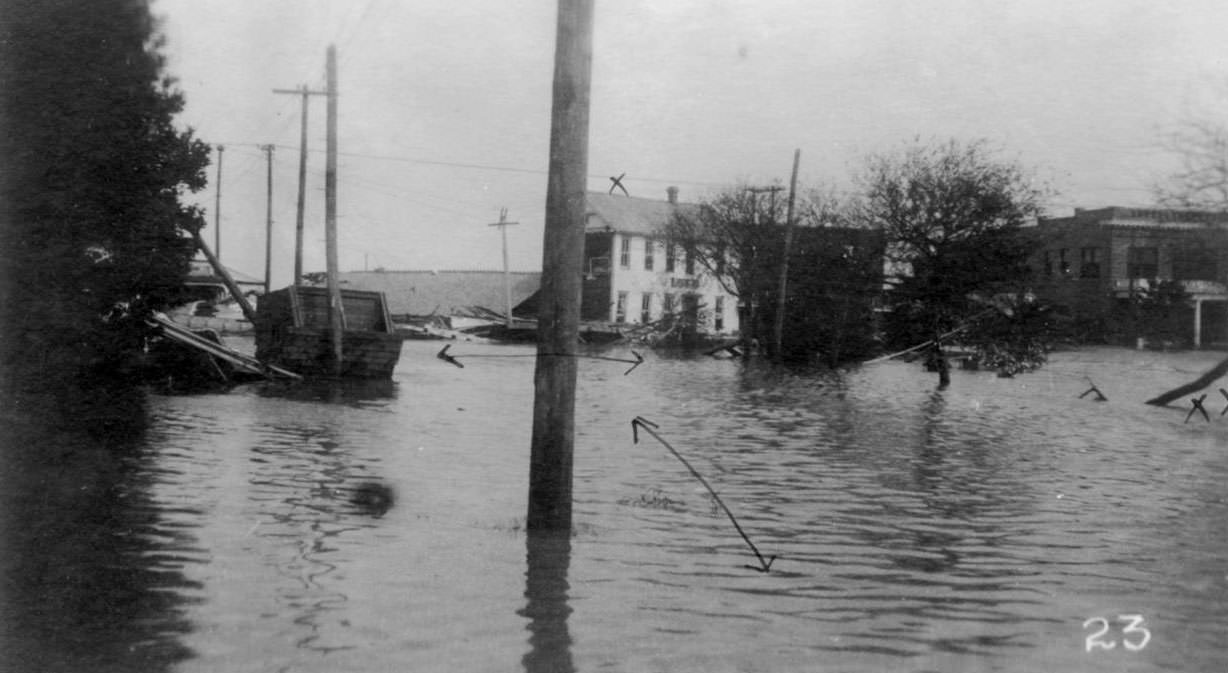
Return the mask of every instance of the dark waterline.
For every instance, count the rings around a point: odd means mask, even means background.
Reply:
[[[436,344],[407,342],[395,382],[382,385],[247,386],[225,394],[149,397],[143,421],[94,433],[44,432],[9,439],[3,478],[4,670],[74,671],[677,670],[1003,670],[1228,670],[1221,630],[1228,616],[1226,419],[1182,423],[1186,408],[1148,408],[1141,400],[1202,370],[1219,355],[1095,350],[1059,354],[1046,370],[1013,380],[959,371],[945,391],[915,365],[892,363],[837,374],[700,358],[653,356],[628,377],[619,363],[584,362],[578,399],[575,536],[542,538],[524,533],[532,358],[486,359],[461,371],[435,359]],[[781,556],[766,575],[745,569],[755,558],[705,490],[660,445],[632,444],[630,419],[643,415],[704,474],[764,553]],[[1102,616],[1115,649],[1086,649]],[[1078,400],[1090,375],[1110,401]],[[1119,615],[1137,615],[1152,639],[1133,652],[1142,634]],[[467,352],[521,352],[466,343]]]

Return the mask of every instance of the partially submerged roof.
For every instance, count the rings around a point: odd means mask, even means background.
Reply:
[[[390,271],[341,272],[338,277],[342,288],[382,291],[386,295],[390,312],[395,315],[447,315],[474,305],[502,312],[505,304],[504,273],[497,270],[422,270]],[[540,285],[541,272],[510,272],[509,276],[513,306],[517,305],[536,291]]]
[[[586,216],[585,231],[589,233],[606,231],[651,236],[660,234],[676,212],[690,210],[696,208],[695,204],[690,204],[589,191],[586,195]]]
[[[211,264],[206,260],[191,260],[189,274],[185,282],[189,285],[223,285],[223,280],[215,271]],[[236,284],[242,286],[258,286],[263,288],[265,281],[223,265]]]

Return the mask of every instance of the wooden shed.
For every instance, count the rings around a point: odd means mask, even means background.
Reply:
[[[334,377],[333,350],[329,326],[328,290],[321,287],[290,286],[270,293],[261,298],[258,309],[255,333],[258,359],[308,377]],[[399,359],[402,339],[394,328],[384,294],[380,292],[343,289],[341,293],[343,335],[341,376],[348,378],[390,378]]]

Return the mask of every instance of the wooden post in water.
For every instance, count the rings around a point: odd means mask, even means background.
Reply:
[[[327,95],[328,91],[312,91],[306,85],[302,85],[297,89],[273,89],[273,93],[292,94],[301,95],[301,118],[299,164],[296,221],[296,230],[293,280],[292,284],[296,286],[300,285],[302,277],[302,263],[305,201],[305,187],[308,141],[307,131],[308,127],[308,97],[312,95]]]
[[[502,236],[502,252],[504,283],[505,307],[505,322],[507,329],[511,329],[513,325],[513,318],[511,298],[510,278],[507,243],[507,227],[519,224],[518,222],[510,222],[506,220],[507,208],[502,208],[500,214],[500,218],[499,222],[487,225],[500,227]]]
[[[571,534],[574,433],[574,418],[577,360],[574,356],[577,346],[583,260],[593,22],[593,0],[559,0],[557,26],[550,149],[539,316],[539,336],[534,380],[535,388],[527,527],[529,531],[551,530]]]
[[[214,253],[220,260],[220,210],[222,179],[222,163],[224,152],[224,145],[217,145],[218,161],[216,176],[215,195],[214,228],[214,236],[215,240]]]
[[[238,304],[245,317],[250,322],[254,325],[258,320],[254,309],[225,267],[207,245],[197,229],[192,235],[198,248],[204,255]]]
[[[333,375],[339,377],[342,371],[343,359],[343,328],[344,318],[337,275],[338,269],[336,215],[337,205],[337,79],[335,46],[329,45],[327,52],[327,122],[325,187],[326,197],[325,217],[326,233],[326,268],[329,303],[329,321],[333,358]]]
[[[310,93],[306,85],[302,85],[300,145],[296,210],[296,228],[292,285],[299,286],[302,281],[302,266],[305,208],[305,187],[307,158],[308,98]]]
[[[789,258],[791,252],[793,233],[793,223],[796,189],[800,159],[800,148],[795,151],[787,205],[783,249],[780,271],[778,291],[777,309],[775,318],[774,333],[773,356],[777,359],[783,359],[783,334],[786,311]]]
[[[266,154],[267,171],[266,210],[266,251],[264,285],[264,291],[266,295],[271,291],[272,229],[273,222],[272,215],[273,177],[273,159],[274,145],[267,144],[260,147]]]

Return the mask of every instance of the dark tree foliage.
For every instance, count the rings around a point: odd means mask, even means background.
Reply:
[[[1039,213],[1043,194],[1019,165],[993,158],[984,143],[963,144],[951,141],[936,145],[912,144],[892,154],[870,156],[859,179],[865,195],[860,216],[869,224],[883,228],[888,241],[888,258],[898,273],[889,295],[890,311],[884,328],[891,348],[903,348],[933,339],[967,323],[969,328],[960,338],[969,343],[986,343],[975,334],[985,323],[977,318],[988,315],[983,299],[1022,293],[1030,273],[1026,264],[1035,243],[1020,228]],[[1020,358],[1035,358],[1030,339],[1014,343],[996,340],[995,359],[1009,352]],[[999,332],[1003,338],[1012,332]]]
[[[194,248],[185,234],[203,225],[200,212],[179,202],[182,193],[204,187],[209,147],[173,124],[184,102],[165,70],[156,28],[147,0],[44,0],[7,4],[0,27],[4,47],[2,76],[5,168],[3,178],[2,279],[0,283],[6,381],[40,384],[58,389],[71,383],[88,385],[112,377],[105,365],[116,363],[137,344],[137,332],[116,319],[118,305],[127,305],[135,312],[164,306],[180,292]]]
[[[832,367],[851,361],[865,358],[880,348],[876,307],[882,294],[884,240],[881,231],[849,226],[843,218],[822,220],[807,217],[802,220],[808,225],[796,228],[790,260],[782,358],[791,361],[811,360],[817,357],[822,363]],[[771,294],[770,301],[774,312],[777,295]]]
[[[996,371],[1002,376],[1012,376],[1037,369],[1047,361],[1047,354],[1061,337],[1065,321],[1049,307],[1038,302],[1028,295],[1008,298],[1000,297],[994,306],[981,313],[975,322],[975,329],[970,330],[961,340],[962,344],[972,349],[977,355],[977,366]]]
[[[883,240],[880,232],[855,226],[847,216],[847,207],[831,195],[815,190],[797,199],[793,243],[789,256],[788,291],[780,357],[790,361],[819,359],[830,366],[866,355],[877,345],[873,307],[882,287]],[[692,209],[679,209],[663,236],[686,247],[705,271],[715,277],[730,294],[738,297],[742,338],[765,344],[772,343],[779,299],[780,270],[784,252],[786,200],[783,196],[768,196],[743,187],[720,193]]]

